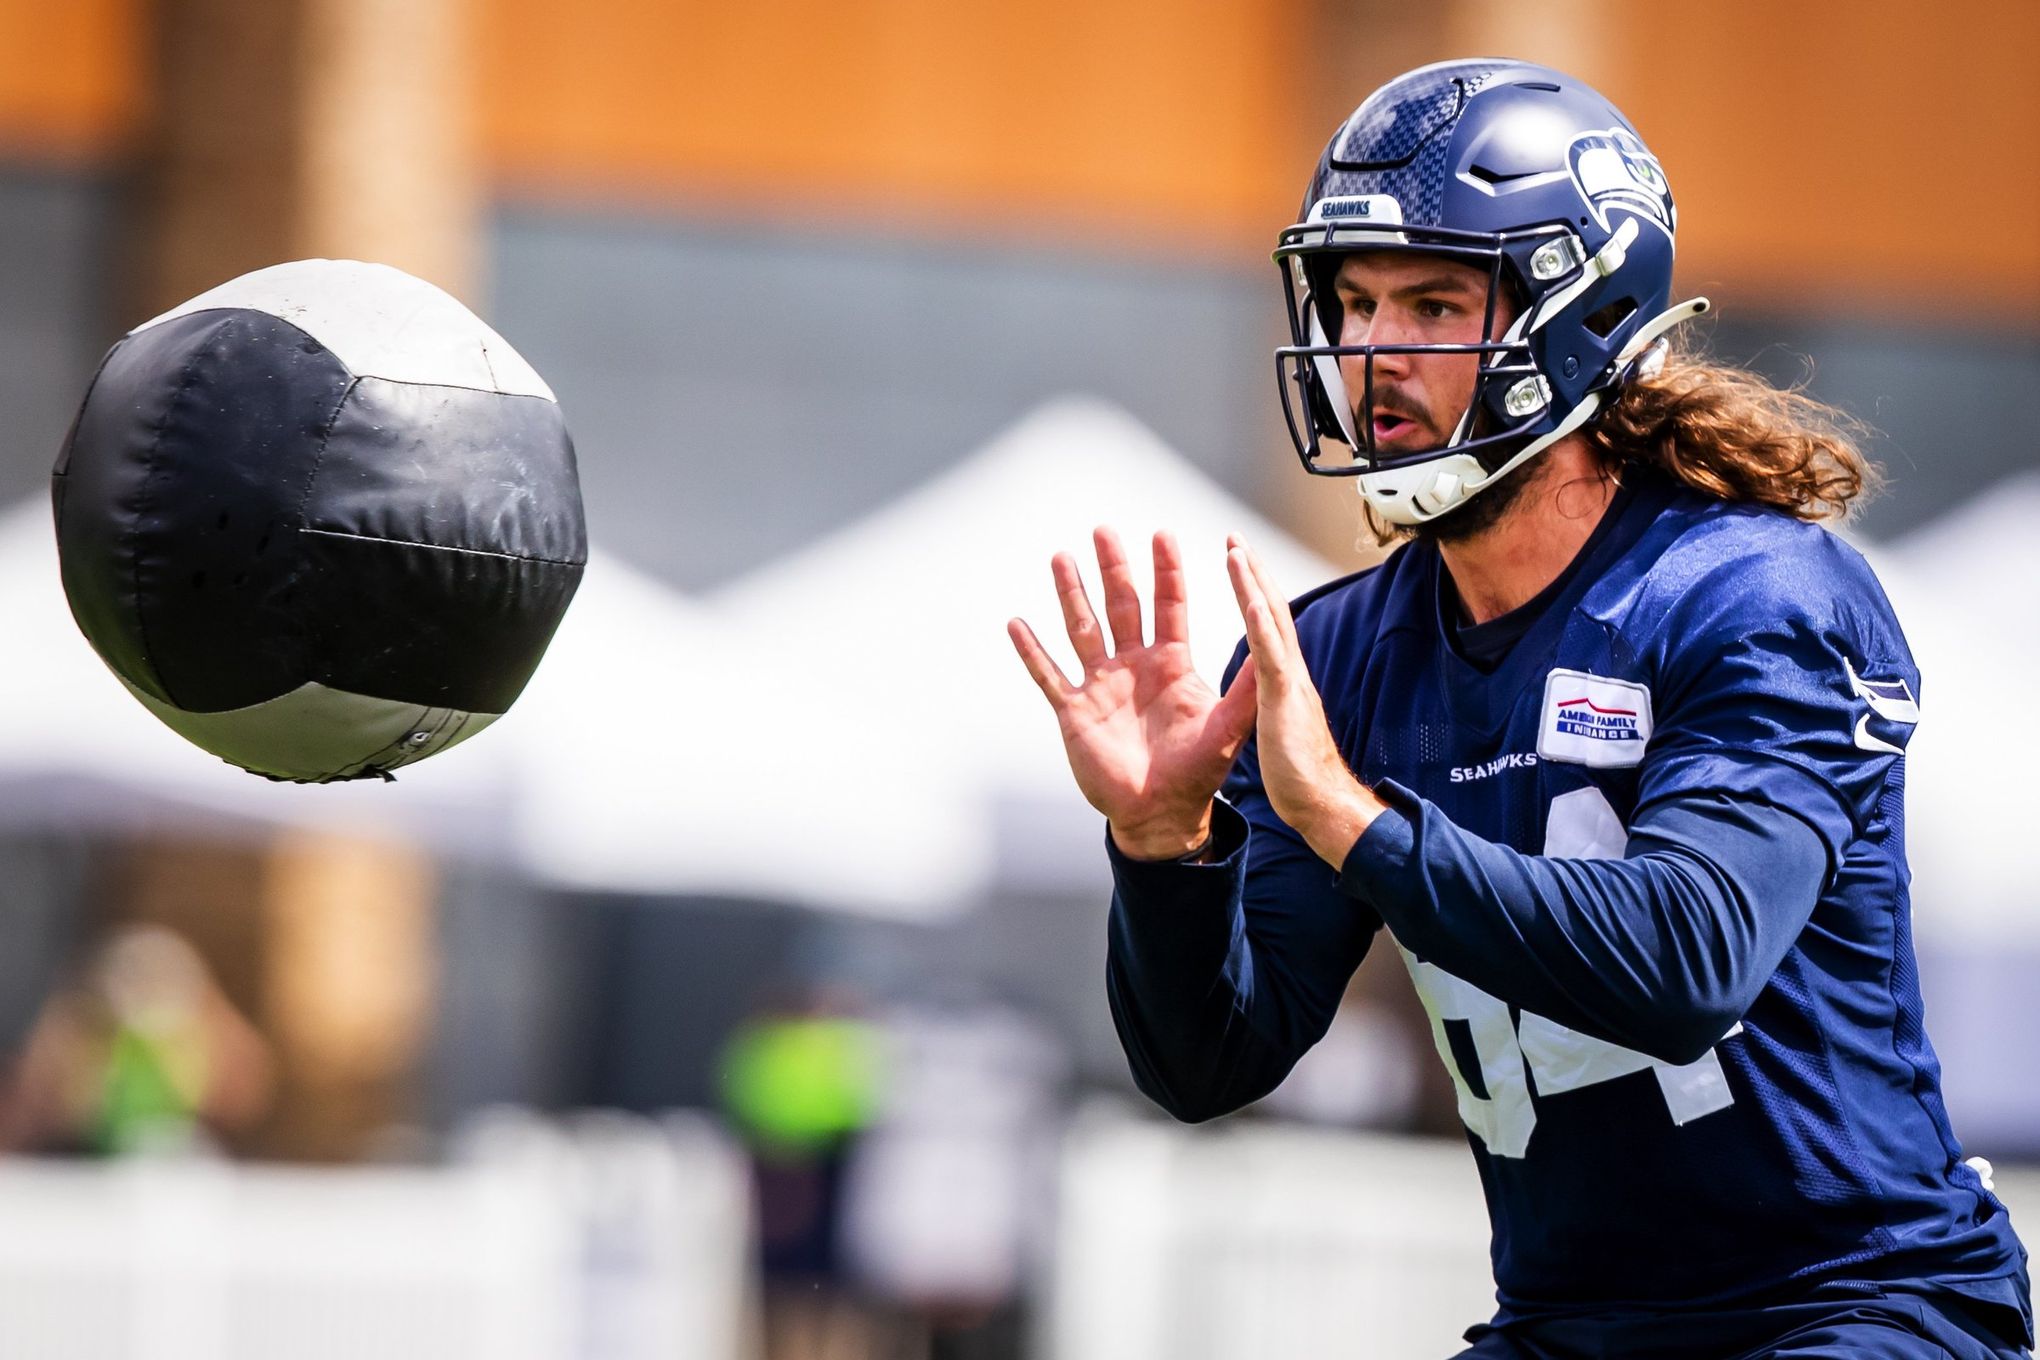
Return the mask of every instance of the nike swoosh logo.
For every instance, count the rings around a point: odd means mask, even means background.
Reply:
[[[1851,662],[1845,656],[1844,663],[1854,693],[1864,700],[1875,715],[1886,720],[1915,725],[1921,717],[1921,709],[1904,680],[1890,681],[1866,681],[1857,675]]]
[[[1854,730],[1854,743],[1860,749],[1871,752],[1903,755],[1903,747],[1885,741],[1871,734],[1867,729],[1872,715],[1866,714],[1858,720]]]

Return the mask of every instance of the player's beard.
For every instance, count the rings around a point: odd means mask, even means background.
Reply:
[[[1441,516],[1410,527],[1409,537],[1434,544],[1462,544],[1478,537],[1503,519],[1537,480],[1544,459],[1532,458],[1478,491]],[[1377,411],[1396,414],[1435,433],[1440,426],[1424,405],[1411,399],[1398,384],[1383,384],[1374,391],[1372,408],[1355,411],[1355,422],[1368,422]],[[1487,423],[1485,412],[1477,414],[1470,437],[1480,438]]]
[[[1494,527],[1511,511],[1537,479],[1545,460],[1533,457],[1467,498],[1445,514],[1412,526],[1411,537],[1434,544],[1460,544],[1473,540]],[[1390,386],[1377,395],[1377,409],[1387,409],[1437,430],[1438,426],[1421,407],[1406,402],[1400,390]],[[1486,432],[1486,412],[1477,413],[1469,437],[1478,439]]]
[[[1412,526],[1411,537],[1437,545],[1466,543],[1489,531],[1508,514],[1537,480],[1545,464],[1541,457],[1533,457],[1475,493],[1445,514]]]

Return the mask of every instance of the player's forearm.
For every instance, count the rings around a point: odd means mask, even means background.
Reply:
[[[1141,863],[1115,851],[1110,855],[1116,887],[1108,929],[1107,985],[1113,1020],[1141,1091],[1181,1120],[1199,1121],[1240,1108],[1272,1090],[1324,1029],[1374,927],[1374,918],[1339,895],[1322,863],[1292,838],[1257,826],[1233,806],[1218,804],[1207,863]],[[1250,835],[1254,874],[1247,874]]]
[[[1761,806],[1727,804],[1661,813],[1655,826],[1638,823],[1625,859],[1557,859],[1527,855],[1469,834],[1426,805],[1391,814],[1350,856],[1341,882],[1375,906],[1401,943],[1422,958],[1513,1004],[1562,1024],[1671,1062],[1689,1062],[1719,1040],[1743,1015],[1809,917],[1824,879],[1826,858],[1818,837],[1792,815]]]
[[[1225,988],[1213,987],[1191,995],[1171,988],[1143,987],[1123,954],[1115,949],[1107,963],[1107,997],[1113,1021],[1137,1089],[1178,1120],[1195,1123],[1229,1113],[1265,1096],[1286,1076],[1292,1061],[1279,1060],[1262,1044]]]
[[[1228,822],[1228,844],[1214,845],[1207,864],[1141,862],[1113,840],[1114,895],[1108,929],[1107,990],[1113,1020],[1138,1088],[1175,1117],[1194,1122],[1231,1111],[1271,1090],[1287,1067],[1264,1079],[1265,1060],[1243,1015],[1251,1000],[1253,973],[1250,949],[1239,927],[1244,870],[1244,830]]]

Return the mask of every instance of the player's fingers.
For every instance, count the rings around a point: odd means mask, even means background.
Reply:
[[[1126,552],[1117,534],[1109,528],[1101,526],[1094,531],[1094,545],[1101,575],[1106,613],[1116,651],[1143,646],[1142,610],[1137,588]]]
[[[1233,539],[1242,550],[1273,616],[1291,648],[1297,647],[1293,617],[1288,605],[1287,596],[1279,589],[1266,565],[1252,549],[1236,534]]]
[[[1281,674],[1286,664],[1287,640],[1277,626],[1259,582],[1253,573],[1243,548],[1235,546],[1227,555],[1228,572],[1245,625],[1249,647],[1260,673],[1272,679]]]
[[[1052,571],[1068,636],[1080,663],[1086,670],[1102,665],[1108,658],[1102,635],[1074,558],[1069,553],[1057,553],[1052,560]]]
[[[1152,548],[1154,572],[1154,640],[1157,646],[1168,643],[1187,643],[1189,635],[1187,584],[1179,549],[1172,535],[1164,531],[1154,534]]]
[[[1007,630],[1010,640],[1030,675],[1052,706],[1060,712],[1073,688],[1039,642],[1030,626],[1023,619],[1013,618],[1008,621]]]

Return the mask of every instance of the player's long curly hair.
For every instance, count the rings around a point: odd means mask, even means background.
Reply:
[[[1780,388],[1754,373],[1674,352],[1659,373],[1633,382],[1583,432],[1591,448],[1609,463],[1648,465],[1707,495],[1730,501],[1773,507],[1806,521],[1844,518],[1882,483],[1880,473],[1860,447],[1868,429],[1850,415],[1811,397],[1797,386]]]
[[[1798,386],[1780,388],[1758,374],[1673,350],[1658,373],[1635,380],[1581,432],[1590,447],[1617,476],[1623,466],[1649,466],[1704,494],[1733,502],[1770,506],[1807,521],[1845,519],[1882,485],[1881,473],[1860,447],[1870,430],[1852,415],[1809,396]],[[1417,535],[1413,528],[1391,524],[1363,505],[1363,524],[1377,550]],[[1534,476],[1535,461],[1519,471],[1525,477]],[[1364,535],[1355,550],[1370,551]]]

